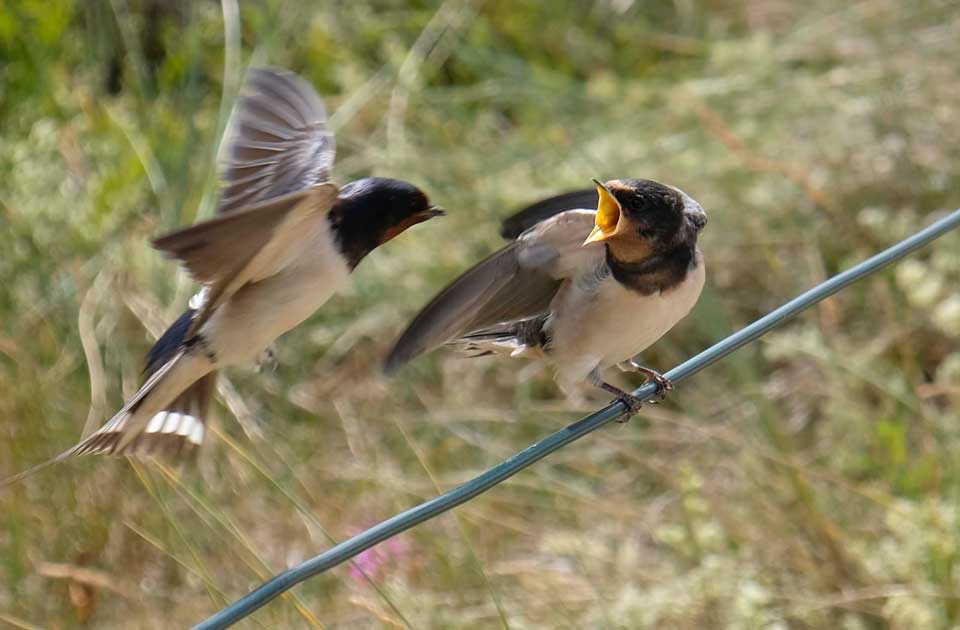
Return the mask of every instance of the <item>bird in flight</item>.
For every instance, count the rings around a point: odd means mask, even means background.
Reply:
[[[679,189],[650,180],[620,179],[602,183],[594,179],[596,191],[576,191],[538,202],[504,221],[503,234],[514,241],[461,275],[435,297],[414,319],[396,342],[384,365],[389,374],[419,355],[446,343],[473,357],[496,353],[548,359],[555,366],[557,382],[568,394],[586,380],[619,397],[633,415],[643,402],[602,379],[601,372],[612,365],[643,373],[658,385],[658,398],[673,386],[663,375],[632,360],[688,314],[700,296],[705,280],[704,260],[696,241],[707,220],[702,206]]]
[[[94,433],[60,455],[0,483],[10,484],[48,465],[75,456],[90,454],[127,455],[174,453],[203,442],[207,413],[220,369],[256,359],[279,336],[299,325],[347,283],[351,272],[367,254],[414,225],[442,214],[414,184],[381,178],[360,179],[339,188],[330,181],[335,145],[322,101],[311,85],[293,72],[274,68],[251,69],[234,113],[223,173],[224,183],[214,218],[157,238],[152,246],[178,260],[202,287],[182,316],[169,327],[147,354],[143,385],[110,420]]]

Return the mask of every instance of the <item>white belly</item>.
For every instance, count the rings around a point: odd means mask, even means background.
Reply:
[[[634,357],[654,343],[690,312],[699,297],[705,281],[705,265],[698,251],[698,264],[679,285],[666,292],[644,296],[622,286],[612,276],[608,276],[598,287],[586,287],[573,283],[558,295],[553,306],[555,316],[550,324],[552,356],[557,368],[559,383],[566,389],[576,386],[595,368],[603,369]]]
[[[215,354],[219,366],[252,361],[278,337],[297,326],[309,317],[348,282],[350,270],[336,248],[329,233],[325,230],[311,237],[311,243],[297,261],[278,273],[256,283],[245,285],[214,313],[201,332]]]

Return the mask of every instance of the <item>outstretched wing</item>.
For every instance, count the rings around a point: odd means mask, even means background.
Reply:
[[[312,189],[272,199],[254,207],[225,214],[156,239],[153,246],[182,261],[194,278],[208,286],[207,297],[195,318],[188,337],[198,330],[220,304],[246,284],[274,275],[300,256],[311,243],[310,235],[317,231],[311,220],[326,215],[337,199],[337,188],[331,184],[322,184]]]
[[[276,274],[302,254],[312,230],[303,228],[310,218],[326,214],[336,201],[338,188],[327,182],[334,159],[334,140],[326,125],[326,113],[321,100],[312,86],[294,73],[276,68],[258,68],[250,72],[232,120],[224,175],[225,181],[215,218],[162,236],[153,242],[154,247],[181,261],[196,280],[209,286],[208,297],[195,317],[189,335],[198,330],[220,304],[244,285]]]
[[[231,122],[230,138],[224,168],[224,186],[216,212],[226,213],[272,198],[309,188],[329,180],[335,155],[335,144],[332,132],[328,129],[326,111],[320,97],[311,85],[293,72],[275,68],[258,68],[250,71]]]
[[[389,373],[419,355],[445,343],[501,323],[527,319],[545,313],[564,280],[570,277],[583,265],[595,264],[603,259],[603,245],[581,246],[594,224],[594,212],[576,210],[562,213],[542,222],[526,232],[515,242],[473,267],[455,280],[429,303],[414,319],[396,343],[386,361],[385,368]]]

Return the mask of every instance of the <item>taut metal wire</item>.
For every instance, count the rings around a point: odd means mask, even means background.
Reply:
[[[573,423],[540,441],[466,483],[382,522],[377,525],[278,575],[247,595],[195,626],[195,630],[209,630],[225,628],[240,620],[299,583],[340,564],[379,543],[474,498],[555,451],[592,432],[626,413],[626,406],[620,400],[615,402]],[[851,284],[877,271],[936,239],[960,225],[960,209],[885,250],[818,285],[664,374],[675,383],[682,381],[763,335],[775,327]],[[656,384],[647,383],[632,393],[639,398],[647,399],[655,394]]]

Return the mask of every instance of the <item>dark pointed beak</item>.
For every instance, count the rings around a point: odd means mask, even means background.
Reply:
[[[437,206],[431,206],[426,209],[417,212],[411,217],[412,224],[421,223],[436,217],[445,215],[446,214],[444,210]]]

